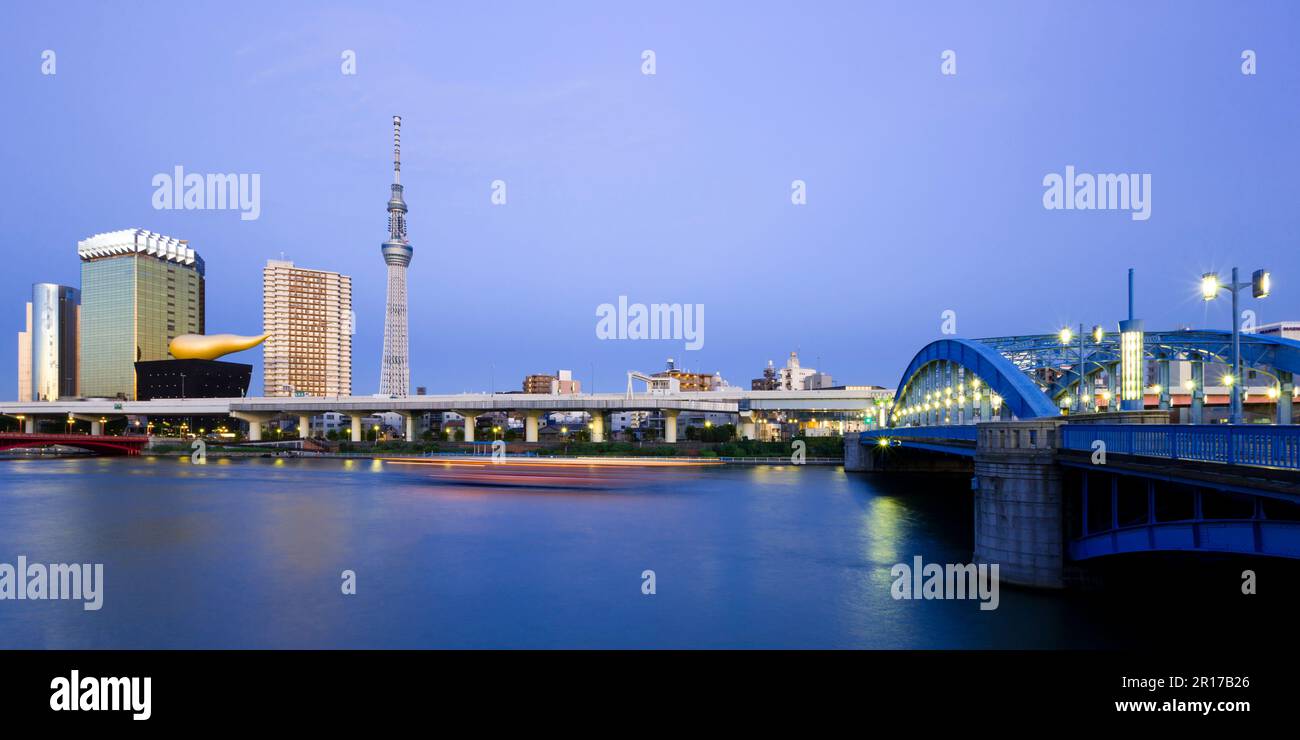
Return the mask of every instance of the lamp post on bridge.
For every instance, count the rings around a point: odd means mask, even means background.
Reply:
[[[1258,299],[1267,298],[1271,291],[1271,277],[1269,272],[1263,269],[1258,269],[1253,272],[1251,282],[1238,282],[1238,267],[1233,267],[1231,273],[1231,281],[1225,285],[1215,273],[1206,273],[1202,276],[1201,285],[1202,298],[1207,302],[1216,299],[1219,293],[1226,290],[1232,294],[1232,331],[1233,365],[1230,381],[1230,424],[1240,424],[1243,420],[1241,388],[1244,381],[1241,362],[1240,337],[1239,291],[1248,287],[1252,288],[1252,296]]]

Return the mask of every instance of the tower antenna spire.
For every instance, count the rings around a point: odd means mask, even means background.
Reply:
[[[394,138],[394,184],[400,184],[400,147],[401,125],[401,116],[393,116]]]

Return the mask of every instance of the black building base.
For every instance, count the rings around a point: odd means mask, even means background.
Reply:
[[[232,398],[246,396],[250,382],[252,366],[247,364],[197,359],[172,359],[135,362],[137,399],[144,401],[158,399],[185,398]]]

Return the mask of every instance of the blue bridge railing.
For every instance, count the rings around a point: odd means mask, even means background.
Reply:
[[[1062,427],[1061,445],[1064,450],[1092,451],[1094,442],[1100,439],[1108,454],[1122,454],[1179,460],[1300,470],[1300,426],[1244,425],[1217,425],[1067,424]]]

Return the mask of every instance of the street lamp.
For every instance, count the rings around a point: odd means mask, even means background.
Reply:
[[[1271,275],[1267,270],[1259,269],[1253,271],[1251,282],[1239,282],[1238,277],[1238,268],[1233,267],[1231,281],[1224,285],[1216,273],[1204,273],[1201,280],[1201,296],[1207,302],[1215,299],[1223,291],[1231,292],[1232,299],[1232,332],[1233,362],[1232,375],[1228,376],[1234,381],[1242,377],[1240,338],[1239,292],[1247,287],[1251,287],[1253,297],[1263,299],[1271,294]],[[1240,382],[1230,382],[1231,399],[1230,406],[1230,424],[1242,424],[1242,391]]]

